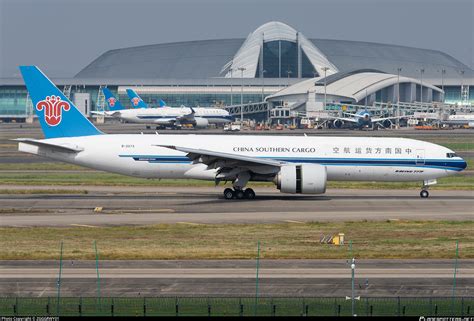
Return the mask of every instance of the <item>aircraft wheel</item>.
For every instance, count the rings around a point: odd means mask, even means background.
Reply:
[[[422,190],[420,193],[420,197],[423,198],[428,198],[429,196],[429,192],[426,190]]]
[[[243,191],[239,189],[240,190],[237,190],[233,193],[235,193],[235,197],[238,199],[243,199],[245,196],[244,191]]]
[[[224,198],[227,199],[233,199],[234,197],[234,191],[230,188],[226,188],[224,191]]]
[[[256,194],[255,193],[253,190],[254,189],[249,188],[245,190],[244,193],[245,198],[250,200],[255,199]]]

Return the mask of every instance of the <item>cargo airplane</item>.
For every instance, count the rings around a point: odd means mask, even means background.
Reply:
[[[410,139],[396,138],[348,137],[274,136],[252,135],[209,135],[105,134],[97,129],[36,66],[22,66],[20,69],[46,139],[17,138],[20,151],[43,156],[56,160],[104,171],[145,178],[194,179],[216,181],[231,181],[233,188],[224,189],[224,199],[255,199],[255,192],[245,186],[252,181],[274,182],[281,192],[296,194],[325,194],[327,181],[378,181],[399,182],[422,181],[421,197],[428,197],[428,187],[436,182],[437,178],[449,176],[466,169],[466,162],[448,148],[431,143]]]

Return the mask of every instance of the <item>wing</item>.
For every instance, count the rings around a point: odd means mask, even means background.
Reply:
[[[386,120],[396,119],[407,118],[407,116],[392,116],[392,117],[376,118],[371,118],[372,122],[378,122]]]
[[[344,121],[347,122],[349,122],[358,123],[358,119],[343,117],[327,116],[325,116],[325,118]]]
[[[184,147],[169,145],[155,145],[153,146],[168,148],[186,153],[186,156],[196,164],[201,163],[206,165],[210,168],[231,167],[244,167],[267,166],[271,166],[278,168],[287,163],[271,159],[266,159],[249,156],[219,152],[209,150]]]
[[[80,147],[76,145],[64,144],[62,145],[50,143],[38,140],[26,138],[19,138],[17,139],[13,139],[13,141],[17,141],[18,142],[36,146],[41,147],[46,147],[51,148],[58,151],[70,153],[77,153],[83,151],[83,148]]]
[[[195,111],[194,109],[190,107],[191,112],[188,114],[183,115],[179,117],[177,117],[177,120],[183,122],[191,122],[195,121]]]

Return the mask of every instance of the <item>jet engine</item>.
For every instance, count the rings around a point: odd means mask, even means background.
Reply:
[[[206,119],[201,117],[197,117],[195,118],[194,127],[197,128],[207,128],[209,124],[209,121]]]
[[[326,192],[327,174],[326,167],[318,164],[302,164],[300,165],[285,165],[281,167],[280,171],[275,178],[275,183],[277,184],[277,188],[283,193],[298,194],[322,194]]]
[[[388,119],[387,119],[383,121],[382,124],[384,128],[390,128],[392,125],[392,121]]]
[[[337,119],[333,121],[333,126],[336,128],[342,128],[342,127],[344,124],[345,123],[341,120]]]

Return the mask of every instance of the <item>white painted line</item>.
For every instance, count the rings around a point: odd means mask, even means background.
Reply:
[[[97,228],[98,226],[89,225],[83,224],[75,224],[73,223],[69,225],[72,225],[70,226],[84,227]]]
[[[284,222],[290,223],[305,224],[306,222],[291,220],[284,220]]]

